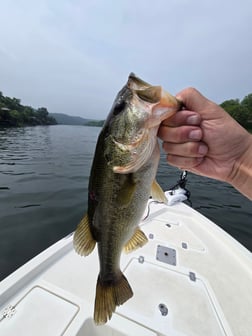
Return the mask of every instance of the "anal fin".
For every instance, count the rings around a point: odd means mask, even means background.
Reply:
[[[160,202],[167,204],[168,202],[167,198],[166,197],[164,192],[156,180],[154,180],[152,184],[151,193],[152,198],[157,201]]]
[[[78,225],[73,238],[73,242],[75,250],[79,255],[85,256],[89,255],[93,250],[95,246],[96,242],[93,237],[90,228],[89,221],[87,213],[83,218]]]
[[[148,241],[148,239],[143,231],[139,228],[137,228],[135,232],[129,241],[125,244],[124,249],[125,252],[128,253],[135,250],[140,247],[144,246]]]

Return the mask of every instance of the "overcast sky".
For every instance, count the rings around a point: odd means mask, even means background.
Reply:
[[[173,94],[188,86],[194,86],[211,99],[219,103],[229,98],[242,98],[252,91],[252,0],[157,0],[153,1],[141,0],[25,0],[1,0],[0,7],[0,90],[5,95],[20,98],[23,104],[35,107],[46,106],[50,112],[60,112],[95,119],[105,119],[116,94],[126,81],[128,74],[132,71],[151,84],[160,85]]]

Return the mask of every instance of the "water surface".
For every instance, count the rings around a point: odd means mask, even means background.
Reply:
[[[87,206],[87,190],[89,173],[97,138],[101,128],[92,127],[56,125],[58,126],[49,126],[0,129],[0,280],[28,260],[50,245],[74,230],[85,211]],[[191,191],[193,207],[217,223],[250,250],[252,250],[252,203],[230,186],[220,182],[190,174],[187,187]],[[158,181],[165,190],[177,182],[180,174],[179,170],[168,166],[162,154],[158,175]]]

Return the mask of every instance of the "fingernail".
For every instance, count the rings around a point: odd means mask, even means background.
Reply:
[[[200,140],[201,138],[202,133],[200,129],[196,129],[192,130],[189,134],[189,138],[193,140]]]
[[[200,119],[198,115],[192,115],[187,118],[187,123],[190,125],[198,125],[200,123]]]
[[[208,152],[208,147],[205,145],[200,145],[198,151],[199,154],[204,155]]]

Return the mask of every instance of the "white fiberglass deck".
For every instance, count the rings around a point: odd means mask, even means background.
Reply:
[[[134,292],[134,297],[117,309],[110,322],[103,326],[95,327],[92,319],[96,282],[98,271],[98,258],[96,249],[89,257],[80,257],[72,250],[72,237],[61,240],[0,283],[0,335],[17,336],[60,336],[93,336],[124,336],[128,335],[141,336],[169,335],[176,336],[252,336],[251,314],[252,310],[252,254],[210,221],[184,204],[179,204],[171,207],[159,204],[151,203],[149,216],[141,225],[149,239],[149,244],[129,255],[122,254],[121,266]]]

